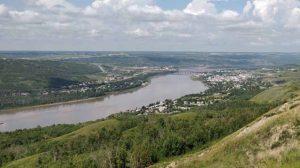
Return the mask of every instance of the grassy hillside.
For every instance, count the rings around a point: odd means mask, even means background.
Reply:
[[[289,66],[284,66],[280,68],[276,71],[272,73],[266,73],[265,79],[275,84],[275,86],[257,95],[250,100],[254,101],[252,102],[261,103],[282,102],[291,100],[295,97],[300,94],[300,67],[295,65],[287,65]]]
[[[287,84],[289,85],[277,86],[276,86],[264,91],[251,99],[251,101],[258,103],[270,103],[274,102],[287,101],[297,96],[297,93],[299,93],[299,89],[297,85],[291,84]]]
[[[300,167],[300,97],[297,97],[279,107],[272,110],[245,127],[219,141],[205,150],[201,150],[197,152],[177,158],[172,161],[163,162],[152,167],[217,167],[215,168],[247,167]]]
[[[99,73],[100,69],[96,66],[91,65],[87,64],[77,63],[64,62],[60,61],[42,61],[34,60],[12,59],[0,59],[0,90],[6,90],[10,89],[17,90],[26,90],[46,88],[53,88],[58,87],[61,85],[74,83],[75,82],[89,80],[87,75]]]

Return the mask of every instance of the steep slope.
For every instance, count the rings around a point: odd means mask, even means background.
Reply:
[[[215,167],[219,168],[224,167],[294,167],[300,167],[300,97],[298,97],[269,112],[250,124],[206,149],[183,157],[174,161],[162,163],[154,166],[155,167]]]

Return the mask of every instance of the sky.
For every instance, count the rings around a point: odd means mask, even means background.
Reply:
[[[223,52],[300,52],[300,0],[0,0],[0,50],[45,50],[102,51],[200,51]]]

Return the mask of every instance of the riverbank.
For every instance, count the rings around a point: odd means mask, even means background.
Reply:
[[[148,86],[151,82],[152,79],[157,77],[174,73],[178,72],[177,71],[175,72],[160,72],[162,73],[154,74],[153,76],[150,74],[146,74],[149,76],[145,78],[145,82],[139,86],[132,88],[121,90],[108,92],[101,96],[95,97],[91,97],[87,98],[64,101],[52,103],[42,104],[35,105],[31,105],[20,107],[14,107],[0,110],[0,114],[17,112],[21,111],[36,110],[34,109],[44,108],[48,108],[63,105],[70,105],[80,103],[82,103],[94,101],[98,101],[105,98],[113,95],[117,95],[127,93],[133,92],[144,87]]]
[[[70,105],[80,103],[96,101],[100,101],[106,97],[113,96],[111,95],[116,95],[133,92],[139,89],[147,86],[151,82],[146,82],[146,84],[141,86],[129,89],[118,91],[109,92],[106,94],[102,96],[82,99],[67,101],[60,102],[54,103],[45,104],[29,106],[13,108],[6,109],[0,110],[0,114],[17,112],[22,111],[34,110],[37,109],[42,108],[46,108],[58,106],[63,105]],[[154,78],[155,77],[151,77],[149,80],[152,78]]]

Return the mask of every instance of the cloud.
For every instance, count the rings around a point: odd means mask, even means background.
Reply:
[[[285,24],[286,28],[292,28],[299,29],[300,27],[300,8],[293,8],[291,12],[290,17],[289,16],[288,21],[286,25]]]
[[[144,1],[138,0],[95,0],[92,4],[86,7],[83,11],[84,14],[88,15],[107,14],[107,12],[113,13],[120,12],[122,11],[120,10],[128,10],[128,8],[135,6],[140,7],[144,7],[147,5],[152,5],[153,3],[152,1],[148,0],[142,0]]]
[[[246,4],[243,9],[243,14],[246,15],[247,15],[252,11],[253,7],[252,1],[247,1]]]
[[[147,30],[143,30],[139,28],[136,29],[131,31],[128,31],[128,34],[133,35],[139,37],[147,37],[151,35]]]
[[[5,15],[6,14],[8,10],[6,6],[4,4],[0,4],[0,16]]]
[[[45,8],[48,10],[56,11],[73,12],[78,12],[79,8],[73,5],[67,1],[65,0],[29,0],[29,4],[34,5]]]
[[[238,12],[230,10],[226,10],[224,11],[219,15],[223,18],[222,19],[229,21],[233,21],[239,19],[240,14]]]
[[[193,0],[192,2],[187,5],[187,6],[183,11],[188,14],[197,15],[208,15],[215,14],[217,10],[216,11],[215,5],[208,0]]]
[[[285,22],[286,20],[290,15],[292,10],[300,5],[300,1],[296,0],[255,0],[251,1],[248,1],[246,6],[244,9],[244,13],[249,14],[251,11],[251,14],[255,17],[256,17],[262,21],[268,23],[281,22]]]
[[[93,45],[95,50],[107,49],[108,50],[119,50],[123,49],[133,50],[137,49],[142,50],[156,49],[167,50],[171,49],[186,50],[219,50],[223,51],[240,50],[272,50],[270,49],[282,50],[288,48],[286,44],[293,44],[295,47],[300,36],[300,6],[298,0],[249,0],[245,5],[242,12],[234,11],[230,9],[219,9],[215,4],[220,0],[194,0],[181,10],[167,10],[157,6],[154,0],[95,0],[85,7],[81,7],[77,6],[69,0],[28,0],[25,6],[16,8],[2,4],[0,4],[0,16],[8,15],[5,17],[0,17],[0,49],[3,49],[6,41],[24,41],[24,45],[13,45],[17,47],[35,47],[42,43],[45,46],[51,42],[51,46],[58,44],[55,48],[89,49],[84,47]],[[28,40],[32,40],[29,44]]]
[[[22,22],[31,22],[36,21],[36,19],[39,15],[39,13],[33,11],[27,10],[23,11],[9,11],[9,14],[14,20]]]

